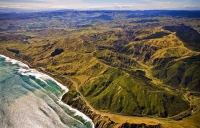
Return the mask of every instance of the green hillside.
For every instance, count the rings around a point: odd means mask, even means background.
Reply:
[[[191,92],[200,92],[200,68],[199,35],[198,18],[191,19],[187,17],[178,18],[174,17],[167,13],[156,16],[150,11],[148,15],[141,12],[123,12],[79,11],[68,11],[56,14],[52,13],[48,13],[44,15],[37,13],[32,16],[30,21],[29,17],[22,19],[15,16],[4,18],[5,25],[0,27],[0,53],[23,61],[31,65],[32,67],[45,72],[54,77],[65,85],[69,87],[70,91],[63,97],[63,101],[85,112],[94,120],[98,122],[95,114],[91,114],[90,109],[97,113],[105,113],[106,118],[101,119],[108,125],[111,121],[112,127],[121,125],[126,122],[120,122],[116,125],[112,122],[118,122],[119,120],[115,118],[112,114],[122,117],[122,118],[131,117],[130,121],[134,122],[134,117],[148,118],[158,120],[159,125],[168,126],[170,121],[175,121],[172,119],[183,119],[188,120],[198,126],[197,122],[193,118],[199,114],[198,110],[199,104],[198,100],[199,96]],[[178,121],[173,124],[180,126]],[[137,16],[141,13],[141,17]],[[18,22],[14,24],[16,19]],[[37,17],[41,18],[39,21]],[[8,27],[12,24],[12,27]],[[191,123],[190,125],[195,126]]]

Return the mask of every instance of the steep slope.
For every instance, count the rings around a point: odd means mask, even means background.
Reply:
[[[121,31],[104,32],[100,33],[94,37],[95,31],[91,34],[84,34],[91,30],[82,30],[84,31],[74,32],[77,34],[51,42],[44,42],[40,44],[33,43],[34,39],[28,41],[32,44],[24,44],[24,47],[16,45],[11,47],[19,50],[21,54],[17,55],[22,58],[30,58],[29,61],[33,61],[33,65],[39,66],[52,73],[64,76],[66,75],[74,77],[80,84],[77,88],[94,108],[98,110],[125,115],[149,116],[168,117],[173,116],[189,108],[189,106],[187,102],[183,100],[181,95],[178,95],[171,91],[166,91],[162,86],[154,85],[151,79],[147,78],[144,68],[136,60],[140,59],[144,62],[149,62],[157,59],[156,53],[162,48],[162,53],[164,52],[163,47],[169,47],[163,44],[161,45],[155,45],[156,40],[144,38],[141,42],[132,43],[134,38],[125,38],[126,34],[132,35],[130,31]],[[168,37],[162,36],[160,38],[156,38],[158,44],[161,39],[164,40]],[[56,52],[56,49],[61,49],[59,53],[54,56],[51,55]],[[127,52],[133,46],[134,53]],[[97,40],[102,40],[102,36],[104,37],[103,42]],[[172,46],[176,46],[176,44],[171,44]],[[107,36],[103,35],[107,33]],[[147,42],[143,40],[148,40]],[[127,49],[130,45],[131,47]]]
[[[124,46],[119,52],[130,56],[130,55],[137,60],[141,61],[152,67],[152,68],[151,72],[152,76],[157,78],[165,84],[172,86],[176,88],[183,88],[191,90],[199,90],[199,83],[200,79],[197,74],[199,74],[199,58],[200,52],[198,52],[188,49],[187,47],[191,48],[193,44],[194,43],[190,43],[186,44],[186,43],[181,41],[177,35],[177,33],[171,33],[159,28],[156,28],[151,31],[155,31],[155,33],[159,33],[159,31],[166,31],[167,35],[158,38],[150,39],[145,37],[151,37],[151,35],[139,35],[137,36],[141,38],[141,41],[138,41],[132,42]],[[182,31],[182,35],[186,35],[186,31]],[[190,29],[192,32],[197,32],[195,31]],[[180,29],[179,27],[176,29]],[[185,28],[189,29],[188,27]]]
[[[200,62],[200,55],[196,55],[198,56],[194,56],[186,58],[185,58],[178,60],[170,61],[172,62],[163,65],[161,64],[157,66],[153,69],[153,75],[158,78],[163,80],[163,82],[176,88],[185,88],[189,90],[198,91],[200,91],[200,84],[199,86],[200,80],[199,76],[200,72],[200,66],[199,68]]]
[[[198,33],[199,32],[190,27],[183,24],[175,26],[164,26],[164,29],[174,32],[176,32],[176,36],[181,40],[183,41],[185,46],[193,50],[200,51],[200,34]]]
[[[160,117],[171,117],[180,113],[184,115],[186,110],[187,116],[192,114],[198,110],[197,100],[193,97],[188,100],[187,94],[186,90],[190,91],[192,90],[199,91],[199,85],[200,81],[198,76],[199,72],[199,54],[198,50],[199,42],[199,33],[192,28],[186,25],[175,25],[180,22],[188,23],[186,18],[177,19],[170,17],[166,17],[126,18],[131,12],[121,12],[117,13],[111,12],[73,12],[63,13],[65,17],[60,16],[56,17],[53,15],[49,18],[54,20],[46,23],[45,29],[35,30],[27,23],[23,28],[29,27],[29,30],[17,31],[10,31],[7,33],[0,33],[0,53],[11,56],[13,55],[17,58],[28,62],[32,66],[52,75],[68,86],[70,90],[63,98],[64,101],[88,114],[96,123],[96,127],[161,127],[160,121],[166,120],[170,127],[170,122],[173,122],[171,118],[160,119]],[[150,123],[153,119],[160,120],[152,124]],[[64,29],[57,29],[64,25],[68,26]],[[123,16],[125,19],[121,19],[115,15]],[[56,28],[48,28],[49,23],[51,27],[59,26]],[[142,117],[135,121],[136,116]],[[149,122],[142,120],[148,118]],[[182,116],[177,119],[181,119],[186,116]],[[123,122],[119,119],[123,116]],[[38,27],[43,25],[38,23]],[[105,115],[100,114],[105,111]],[[199,19],[195,19],[195,24],[198,20]],[[142,11],[137,13],[143,13]]]
[[[123,114],[128,115],[136,115],[140,116],[149,115],[155,115],[159,116],[164,117],[172,116],[181,112],[185,110],[189,107],[187,102],[182,101],[179,96],[166,91],[162,89],[157,88],[151,84],[150,80],[149,80],[142,75],[145,75],[137,71],[130,74],[118,69],[110,68],[104,72],[98,77],[92,81],[87,82],[82,86],[80,90],[86,98],[95,108],[99,110]]]

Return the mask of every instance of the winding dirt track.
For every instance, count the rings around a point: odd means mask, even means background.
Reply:
[[[200,95],[200,92],[192,91],[190,91],[186,92],[184,96],[185,100],[189,102],[190,103],[190,107],[189,109],[171,117],[165,118],[159,118],[145,117],[129,116],[125,116],[118,114],[107,113],[105,112],[99,111],[93,108],[90,104],[81,93],[78,88],[78,83],[71,78],[65,75],[63,75],[58,72],[56,73],[58,74],[54,74],[47,71],[44,68],[40,67],[38,69],[43,72],[53,76],[59,75],[60,76],[71,81],[75,86],[76,90],[80,95],[80,97],[92,111],[96,113],[101,115],[110,117],[111,119],[114,118],[120,118],[121,122],[122,120],[126,121],[127,119],[131,120],[135,120],[134,122],[138,120],[139,122],[143,120],[143,121],[152,122],[152,120],[154,120],[153,122],[159,123],[159,120],[166,120],[167,122],[168,119],[179,120],[183,118],[190,116],[188,115],[193,115],[199,112],[200,110],[200,106],[199,101],[200,103],[200,98],[193,97],[192,101],[191,98],[192,94],[196,94]],[[195,107],[196,109],[193,108]],[[151,78],[153,78],[152,76]]]

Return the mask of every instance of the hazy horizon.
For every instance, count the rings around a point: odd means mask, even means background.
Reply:
[[[125,0],[122,2],[119,0],[110,0],[109,2],[105,0],[98,1],[86,0],[36,0],[0,0],[0,9],[3,10],[16,10],[20,9],[21,10],[56,10],[65,9],[86,10],[200,10],[200,1],[198,0],[167,0],[169,1],[161,0],[138,0],[133,2],[130,0]]]

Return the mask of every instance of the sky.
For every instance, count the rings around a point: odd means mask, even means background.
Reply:
[[[52,9],[50,10],[63,9],[68,9],[89,10],[138,10],[200,10],[200,0],[0,0],[0,8],[9,9],[14,9],[35,10],[45,10]]]

